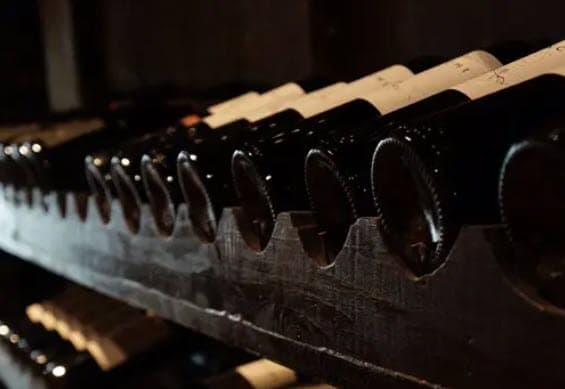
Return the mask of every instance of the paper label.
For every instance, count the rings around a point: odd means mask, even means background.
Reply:
[[[231,122],[245,118],[244,114],[260,108],[266,106],[277,103],[295,99],[304,95],[304,91],[297,83],[288,83],[270,90],[261,95],[260,98],[249,103],[244,106],[239,106],[232,110],[213,115],[208,116],[202,120],[205,123],[211,128],[215,129]]]
[[[563,76],[565,76],[565,66],[564,66],[557,68],[553,69],[549,72],[547,73]]]
[[[451,88],[460,92],[472,99],[477,99],[486,95],[491,94],[535,77],[554,68],[565,65],[565,40],[498,68],[483,75],[479,76],[457,85]]]
[[[266,359],[262,359],[239,366],[234,370],[241,376],[255,389],[272,389],[285,387],[297,381],[296,373],[292,370],[286,367]]]
[[[254,100],[260,97],[259,92],[251,91],[246,93],[208,107],[207,111],[211,114],[214,114],[233,109],[239,106],[244,106]]]
[[[382,70],[371,74],[356,80],[348,84],[351,91],[356,91],[360,94],[368,90],[384,88],[391,84],[403,81],[415,75],[413,72],[405,66],[401,65],[394,65]]]
[[[386,114],[426,98],[467,80],[478,76],[501,66],[501,63],[492,55],[484,51],[478,50],[464,55],[417,74],[403,81],[393,84],[362,97],[377,108],[381,114]]]
[[[307,104],[316,104],[317,101],[325,99],[345,89],[348,84],[344,82],[339,82],[311,92],[297,99],[284,101],[273,104],[266,105],[256,110],[252,110],[247,112],[244,117],[251,122],[257,121],[287,109],[294,109],[295,106],[303,106]]]
[[[394,65],[389,67],[346,85],[344,88],[320,95],[313,98],[294,101],[288,108],[296,110],[305,118],[309,118],[323,112],[350,101],[367,93],[383,89],[402,81],[413,76],[413,72],[401,65]]]
[[[270,98],[274,101],[283,99],[296,98],[304,95],[305,93],[301,86],[295,83],[287,83],[275,88],[270,90],[266,92],[261,95],[263,101],[268,101]]]

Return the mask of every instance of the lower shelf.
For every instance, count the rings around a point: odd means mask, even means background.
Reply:
[[[62,218],[56,207],[57,197],[50,195],[45,199],[48,211],[40,206],[15,205],[0,197],[0,248],[75,281],[138,306],[150,309],[162,316],[228,343],[271,358],[305,373],[345,387],[373,388],[379,385],[413,386],[496,387],[501,385],[519,387],[564,386],[565,313],[511,283],[496,258],[503,247],[502,231],[496,226],[471,226],[464,229],[446,263],[431,275],[416,278],[385,249],[374,218],[359,219],[351,229],[344,248],[332,265],[320,267],[304,253],[290,214],[280,214],[271,243],[259,254],[247,248],[237,229],[232,210],[226,209],[220,223],[218,238],[213,244],[206,244],[195,238],[184,207],[180,207],[173,237],[159,237],[146,209],[142,209],[142,224],[138,235],[131,234],[122,219],[119,205],[113,204],[111,223],[104,225],[89,202],[85,221],[80,217],[71,194],[65,198],[67,208],[66,217]]]

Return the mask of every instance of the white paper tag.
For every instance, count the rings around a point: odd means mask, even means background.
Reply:
[[[563,76],[565,76],[565,66],[564,66],[557,68],[553,69],[546,73],[553,74]]]
[[[283,99],[296,98],[305,95],[305,91],[303,89],[299,84],[291,82],[292,83],[287,83],[263,93],[261,96],[264,101],[268,102],[268,100],[279,100]]]
[[[473,100],[496,92],[527,80],[560,66],[565,66],[565,40],[498,68],[483,75],[479,76],[457,85],[451,88],[464,94]]]
[[[282,102],[295,99],[304,95],[304,91],[297,83],[288,83],[268,91],[263,94],[256,100],[254,100],[243,106],[239,106],[234,109],[205,117],[202,121],[208,125],[211,128],[215,129],[229,123],[237,120],[244,119],[244,114],[260,108],[264,106],[268,106]]]
[[[251,91],[219,103],[214,105],[209,106],[207,110],[211,114],[215,114],[231,110],[240,106],[244,106],[254,100],[260,98],[260,93],[253,91]]]
[[[352,92],[361,94],[366,92],[367,90],[384,88],[391,84],[403,81],[415,75],[414,73],[404,65],[394,65],[382,70],[368,75],[349,83],[349,87]]]
[[[401,65],[394,65],[387,68],[383,69],[368,76],[353,82],[345,87],[333,93],[321,95],[316,98],[300,101],[296,101],[289,107],[299,112],[303,118],[309,118],[322,112],[326,111],[371,92],[383,89],[402,81],[410,78],[414,75],[410,70]]]
[[[396,110],[421,100],[440,92],[450,87],[499,67],[502,65],[494,56],[484,51],[478,50],[466,54],[417,74],[405,80],[366,95],[362,98],[375,106],[382,115]]]
[[[308,104],[319,104],[319,101],[325,99],[338,93],[346,88],[348,84],[344,82],[339,82],[311,92],[297,99],[284,101],[273,104],[266,105],[256,110],[250,110],[243,116],[252,123],[287,109],[294,109],[295,106],[304,106]]]

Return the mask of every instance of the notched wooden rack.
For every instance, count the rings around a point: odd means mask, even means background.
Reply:
[[[173,237],[165,238],[159,235],[147,208],[142,209],[140,232],[134,235],[127,228],[117,203],[112,204],[112,218],[107,226],[102,222],[90,197],[82,208],[75,194],[66,194],[60,202],[55,194],[42,195],[33,191],[31,206],[24,201],[26,195],[7,186],[0,197],[0,248],[80,283],[138,306],[153,310],[162,316],[198,331],[289,365],[303,372],[349,388],[372,388],[385,384],[398,386],[497,387],[502,384],[515,387],[556,387],[565,385],[562,356],[565,345],[565,312],[553,307],[510,280],[499,263],[505,250],[503,235],[499,226],[470,226],[463,229],[447,262],[432,275],[414,278],[401,263],[387,252],[378,231],[377,221],[370,218],[359,219],[351,228],[345,246],[333,264],[321,268],[304,253],[294,221],[303,219],[303,214],[280,214],[271,242],[263,252],[257,253],[247,248],[236,226],[235,209],[226,209],[220,222],[218,237],[214,244],[201,243],[192,232],[185,205],[179,208]],[[65,217],[60,216],[59,205],[66,207]]]

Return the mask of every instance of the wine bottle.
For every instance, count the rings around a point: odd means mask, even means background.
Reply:
[[[152,147],[143,159],[141,173],[146,194],[157,226],[160,232],[166,235],[171,233],[176,207],[182,198],[176,179],[176,159],[181,147],[194,142],[199,142],[208,138],[214,138],[220,133],[231,133],[241,126],[242,118],[242,113],[273,104],[280,104],[304,95],[304,89],[296,83],[287,83],[280,87],[273,89],[261,96],[261,100],[254,104],[249,104],[242,108],[237,108],[229,112],[207,117],[195,126],[173,134],[174,141],[169,141],[156,147]]]
[[[98,151],[87,156],[85,160],[85,173],[90,192],[94,196],[98,212],[105,224],[110,221],[110,199],[117,196],[116,189],[112,183],[110,169],[113,156],[119,161],[124,161],[124,169],[127,176],[133,178],[133,183],[139,183],[134,194],[139,196],[141,202],[146,202],[145,192],[141,183],[141,177],[137,168],[137,173],[133,173],[134,165],[140,166],[135,162],[141,158],[140,150],[153,143],[160,144],[164,143],[163,137],[166,138],[171,135],[172,129],[156,127],[154,132],[130,139],[113,148]],[[211,114],[224,114],[243,107],[256,105],[262,98],[260,94],[253,90],[243,94],[208,107],[207,111]],[[180,119],[176,125],[183,127],[190,127],[198,124],[200,117],[190,114]],[[132,158],[132,154],[137,156]],[[126,161],[130,161],[129,165]]]
[[[38,117],[34,122],[15,124],[0,128],[0,182],[13,185],[17,188],[21,188],[28,187],[33,184],[33,177],[29,172],[30,167],[25,159],[21,158],[18,144],[11,144],[18,139],[39,132],[47,126],[56,123],[68,120],[70,117],[83,115],[82,113],[76,111],[49,115],[48,117]],[[20,166],[21,162],[26,165]]]
[[[2,177],[2,183],[6,185],[10,185],[17,189],[23,188],[27,186],[28,182],[26,180],[26,173],[21,166],[17,163],[13,156],[14,152],[14,147],[11,145],[4,145],[0,147],[0,169]]]
[[[133,135],[147,132],[172,121],[180,116],[179,112],[185,113],[188,108],[165,102],[149,107],[144,104],[137,105],[133,103],[103,112],[99,117],[95,116],[87,117],[83,116],[73,117],[65,121],[49,124],[38,131],[22,135],[13,139],[14,145],[22,156],[28,159],[34,179],[34,184],[45,192],[53,190],[85,191],[86,187],[82,163],[85,155],[94,150],[107,147]]]
[[[239,366],[232,370],[222,374],[202,380],[195,385],[194,387],[211,389],[220,388],[247,389],[272,389],[283,388],[296,382],[298,379],[297,373],[288,368],[266,359],[260,359],[255,361]]]
[[[0,128],[0,182],[5,185],[11,184],[17,188],[20,188],[26,185],[26,177],[25,172],[21,171],[15,162],[12,154],[13,148],[9,145],[14,138],[22,134],[33,132],[39,130],[39,125],[34,122],[29,123],[12,125]]]
[[[96,188],[104,188],[105,182],[101,178],[105,169],[103,161],[111,161],[111,178],[128,226],[133,232],[137,232],[139,225],[140,206],[148,200],[141,179],[140,161],[143,153],[161,155],[166,154],[179,143],[183,143],[199,134],[210,132],[215,128],[209,126],[219,124],[221,119],[228,122],[233,120],[238,111],[248,107],[257,107],[263,104],[281,99],[285,99],[302,94],[303,90],[296,84],[292,83],[270,90],[259,96],[259,99],[245,100],[239,104],[232,104],[230,109],[224,109],[220,113],[208,116],[195,123],[188,123],[182,119],[175,125],[154,133],[119,146],[114,153],[97,154],[86,160],[88,181],[95,183],[92,189],[100,199],[106,203],[104,208],[108,208],[108,201],[109,187],[102,190]],[[109,214],[102,217],[109,220]],[[103,209],[98,209],[103,213]],[[94,162],[98,163],[97,167]]]
[[[343,136],[344,148],[348,143],[356,141],[355,136],[347,137],[359,129],[368,128],[383,115],[435,94],[458,82],[468,79],[500,66],[500,61],[492,54],[481,50],[472,52],[419,73],[412,77],[377,90],[354,94],[348,99],[332,109],[320,113],[304,121],[291,131],[268,132],[234,153],[232,165],[234,180],[240,203],[246,215],[242,220],[251,222],[242,233],[251,247],[260,249],[265,247],[273,230],[275,217],[279,211],[300,210],[309,208],[304,181],[304,160],[309,149],[319,143],[320,138]],[[329,222],[326,234],[328,243],[340,246],[339,237],[345,235],[349,221],[346,216],[336,213],[333,217],[335,221],[332,225],[333,231],[329,231]],[[327,192],[328,201],[338,193]]]
[[[537,72],[538,67],[543,61],[531,62],[531,74],[527,66],[519,67],[520,72],[513,73],[511,66],[503,73],[499,70],[482,78],[483,83],[469,82],[457,86],[458,91],[477,98],[470,102],[394,129],[389,137],[380,142],[374,154],[371,179],[378,213],[381,217],[383,230],[391,250],[398,254],[416,274],[429,273],[445,261],[462,224],[485,224],[498,222],[497,190],[498,176],[504,156],[510,145],[535,132],[548,130],[563,124],[564,114],[558,102],[565,92],[565,82],[559,70]],[[534,77],[510,87],[515,73],[521,80],[524,73]],[[504,74],[505,83],[496,82]],[[562,46],[554,46],[550,51]]]
[[[311,206],[314,211],[320,234],[321,246],[313,255],[323,263],[330,262],[341,249],[351,224],[360,216],[371,216],[376,213],[371,190],[369,168],[374,150],[378,142],[387,136],[389,129],[409,120],[414,120],[419,117],[470,101],[477,94],[461,92],[456,85],[432,95],[424,99],[411,92],[409,88],[405,90],[412,103],[407,106],[402,93],[389,98],[383,93],[379,96],[373,96],[373,100],[382,116],[350,127],[345,132],[343,127],[337,131],[329,130],[326,135],[318,141],[309,152],[305,164],[305,180]],[[563,55],[560,50],[561,44],[532,53],[523,59],[522,54],[531,51],[531,44],[521,46],[511,45],[512,50],[503,44],[506,54],[504,58],[521,57],[521,58],[482,76],[468,80],[466,86],[473,85],[477,88],[483,87],[485,94],[484,83],[491,82],[495,85],[502,81],[505,85],[518,82],[526,77],[528,73],[539,66],[549,67],[563,60]],[[497,54],[501,46],[489,51]],[[418,81],[416,77],[408,82]],[[400,102],[399,109],[393,109]],[[510,76],[509,71],[515,76]]]
[[[196,234],[205,241],[213,241],[215,237],[216,221],[223,208],[238,203],[232,186],[230,163],[233,152],[245,137],[255,137],[267,132],[286,130],[308,117],[338,104],[350,96],[352,90],[374,90],[410,77],[414,74],[407,66],[395,65],[348,83],[340,82],[315,91],[296,100],[276,105],[265,106],[260,109],[247,112],[244,118],[228,131],[222,131],[221,136],[195,142],[180,154],[177,163],[179,183],[185,200],[188,204],[189,216]],[[436,58],[418,62],[418,66],[427,67]],[[419,69],[415,62],[411,69]]]
[[[563,126],[536,129],[535,134],[526,140],[513,146],[506,155],[501,172],[499,184],[499,200],[501,217],[515,252],[515,260],[510,263],[511,270],[534,285],[545,298],[558,305],[565,306],[565,289],[564,270],[565,246],[563,242],[563,234],[565,230],[565,135]]]
[[[258,120],[260,117],[267,116],[275,123],[282,123],[272,119],[297,120],[296,115],[270,114],[274,111],[288,105],[306,104],[325,99],[338,90],[345,88],[346,83],[337,83],[310,93],[295,101],[262,108],[246,114],[244,119],[232,124],[230,129],[222,132],[217,136],[202,138],[192,144],[179,154],[177,165],[179,183],[185,200],[189,205],[189,214],[195,233],[204,241],[211,242],[215,239],[216,220],[224,206],[235,204],[235,196],[231,185],[230,160],[234,149],[240,142],[243,137],[258,129],[261,123],[266,123],[268,119]],[[209,194],[215,197],[214,201],[210,200]]]

